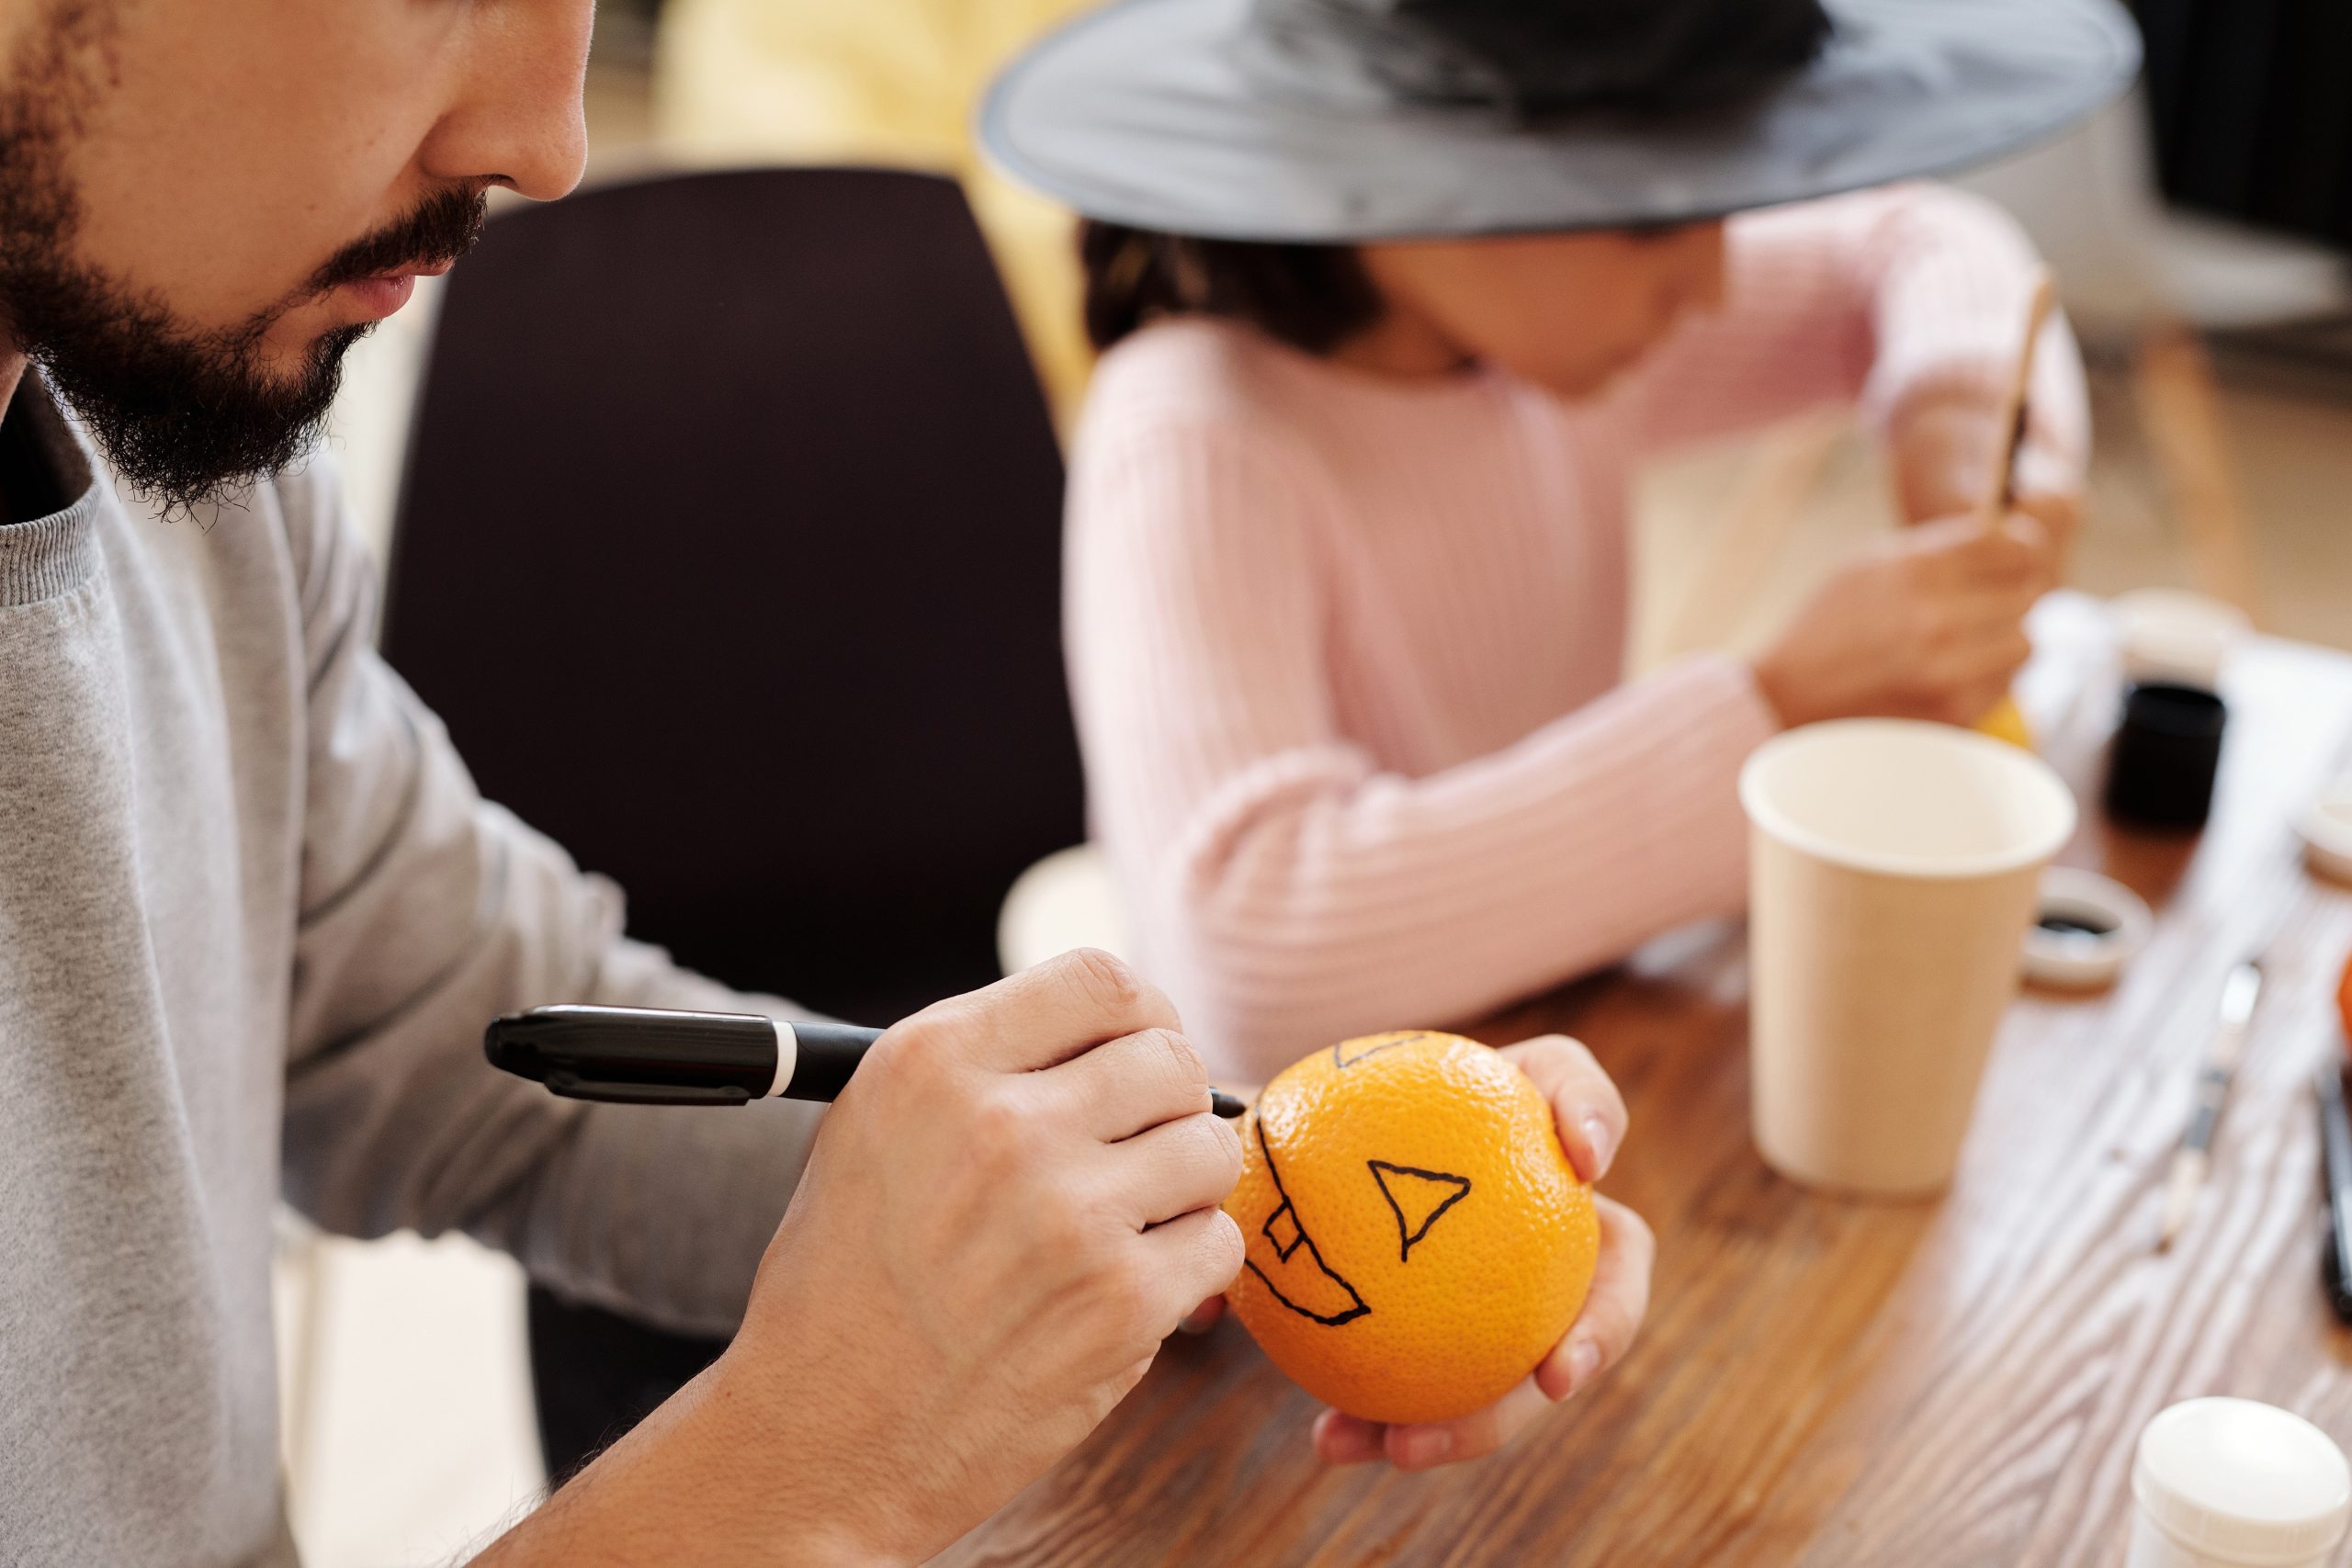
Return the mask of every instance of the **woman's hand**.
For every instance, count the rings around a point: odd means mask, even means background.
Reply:
[[[1785,727],[1851,716],[1899,716],[1972,725],[1996,705],[2032,650],[2022,627],[2025,615],[2050,582],[2047,536],[2035,517],[2013,513],[2002,527],[1987,532],[1974,516],[1951,516],[1880,540],[1831,575],[1753,665],[1758,688]]]
[[[1625,1206],[1595,1195],[1601,1235],[1597,1268],[1585,1303],[1567,1334],[1530,1377],[1483,1410],[1446,1422],[1384,1426],[1327,1408],[1312,1428],[1316,1451],[1327,1463],[1348,1464],[1385,1458],[1401,1470],[1419,1470],[1482,1456],[1500,1449],[1547,1408],[1583,1390],[1626,1352],[1645,1314],[1655,1246],[1647,1224]],[[1506,1047],[1500,1052],[1532,1078],[1551,1104],[1561,1144],[1580,1178],[1593,1182],[1606,1171],[1626,1132],[1627,1111],[1613,1084],[1584,1044],[1553,1034]],[[1204,1301],[1181,1325],[1190,1332],[1204,1331],[1224,1313],[1222,1296]]]
[[[1980,394],[1956,394],[1913,403],[1899,415],[1888,436],[1897,501],[1906,524],[1917,525],[1938,519],[1982,513],[2010,433],[2001,427],[2001,412]],[[2034,518],[2045,532],[2044,591],[2062,581],[2082,516],[2081,465],[2041,432],[2030,426],[2017,457],[2010,507]]]

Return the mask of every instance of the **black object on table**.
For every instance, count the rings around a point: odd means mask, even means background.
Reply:
[[[2131,824],[2163,829],[2201,829],[2210,815],[2227,716],[2224,701],[2212,692],[2183,685],[2150,682],[2129,687],[2110,754],[2104,806],[2109,816]]]
[[[2347,1122],[2341,1063],[2332,1051],[2318,1073],[2317,1100],[2321,1124],[2325,1223],[2323,1235],[2321,1278],[2330,1306],[2339,1321],[2352,1325],[2352,1122]]]

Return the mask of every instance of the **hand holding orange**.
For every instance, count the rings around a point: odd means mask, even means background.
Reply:
[[[1386,1455],[1407,1469],[1469,1457],[1498,1447],[1548,1404],[1579,1388],[1626,1348],[1645,1307],[1651,1242],[1638,1217],[1589,1191],[1623,1134],[1623,1104],[1587,1050],[1557,1036],[1496,1052],[1457,1036],[1418,1032],[1369,1037],[1315,1053],[1272,1081],[1243,1124],[1244,1176],[1226,1207],[1241,1226],[1249,1251],[1229,1303],[1272,1360],[1310,1392],[1336,1405],[1317,1423],[1317,1449],[1334,1463]]]

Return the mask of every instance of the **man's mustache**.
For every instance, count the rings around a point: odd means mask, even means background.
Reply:
[[[338,251],[313,276],[307,288],[313,298],[341,285],[374,277],[413,273],[456,261],[478,242],[486,219],[487,201],[483,191],[449,188],[426,198],[412,213]]]

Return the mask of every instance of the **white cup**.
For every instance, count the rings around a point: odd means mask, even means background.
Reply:
[[[1989,1045],[2017,986],[2021,937],[2034,915],[2040,871],[2075,829],[2075,802],[2056,773],[2023,749],[1954,727],[1891,719],[1852,719],[1805,727],[1766,742],[1743,767],[1739,792],[1751,824],[1751,1122],[1760,1153],[1778,1172],[1808,1185],[1872,1196],[1909,1196],[1940,1190],[1954,1171]]]

